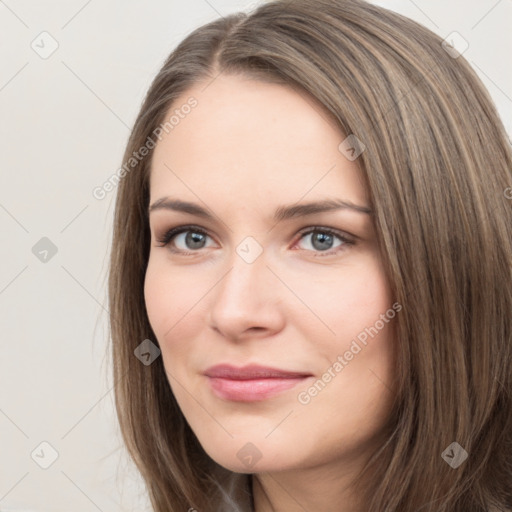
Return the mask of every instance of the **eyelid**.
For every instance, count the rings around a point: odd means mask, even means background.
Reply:
[[[302,235],[317,231],[330,233],[340,238],[349,241],[354,242],[360,237],[358,237],[343,230],[324,225],[311,225],[306,227],[299,230],[298,234]]]

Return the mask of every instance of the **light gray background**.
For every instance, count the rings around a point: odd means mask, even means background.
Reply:
[[[115,190],[102,200],[95,199],[91,191],[102,184],[118,169],[130,129],[149,84],[170,51],[192,29],[214,18],[256,5],[257,1],[229,0],[156,0],[149,2],[130,0],[87,0],[57,1],[0,0],[0,146],[1,150],[0,223],[1,232],[0,299],[2,346],[0,365],[0,511],[79,512],[150,511],[139,476],[124,454],[114,413],[109,361],[105,356],[107,329],[106,275]],[[444,37],[456,30],[470,44],[465,54],[488,88],[504,120],[508,133],[512,133],[512,70],[510,65],[512,0],[381,0],[375,2],[417,20]],[[58,252],[46,262],[40,261],[31,250],[42,237],[50,238]],[[51,42],[40,33],[46,30],[58,44],[57,50],[44,60],[31,46],[47,51]],[[59,456],[47,470],[35,462],[50,461],[51,450],[40,443],[48,441]]]

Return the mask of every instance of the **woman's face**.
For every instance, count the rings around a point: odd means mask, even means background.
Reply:
[[[197,85],[178,98],[166,118],[177,116],[154,150],[150,181],[150,211],[151,249],[145,281],[145,298],[149,319],[159,345],[169,383],[183,413],[205,451],[223,467],[243,473],[317,467],[360,460],[385,422],[393,399],[392,320],[401,306],[393,305],[378,248],[367,192],[349,140],[339,148],[345,138],[314,100],[287,87],[222,74],[210,83]],[[168,230],[182,226],[184,231],[161,243]],[[244,368],[251,364],[274,369],[268,372]],[[329,207],[304,206],[328,201]],[[194,108],[181,108],[193,97]],[[349,206],[332,208],[335,203],[342,202]]]

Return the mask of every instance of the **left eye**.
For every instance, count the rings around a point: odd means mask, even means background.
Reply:
[[[312,246],[314,251],[316,251],[330,255],[330,254],[338,252],[338,250],[344,250],[346,245],[352,245],[353,241],[346,236],[331,229],[323,228],[315,228],[303,233],[302,234],[301,240],[309,236],[310,242],[310,246]],[[333,250],[333,245],[335,239],[339,239],[339,243],[334,248],[342,248],[337,250]]]
[[[162,237],[157,240],[160,247],[164,247],[170,244],[170,248],[171,252],[185,255],[192,255],[205,247],[205,241],[210,237],[204,229],[193,226],[183,226],[170,229]],[[343,233],[329,228],[315,227],[301,232],[300,240],[310,238],[310,245],[313,249],[305,249],[318,253],[318,256],[331,255],[346,249],[349,245],[354,245],[354,240]],[[176,244],[180,241],[185,247],[183,248],[176,248]],[[334,239],[338,239],[339,243],[333,247]]]

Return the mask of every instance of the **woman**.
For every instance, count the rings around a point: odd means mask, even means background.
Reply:
[[[193,31],[172,53],[150,87],[127,146],[116,205],[109,288],[117,413],[126,445],[143,476],[155,511],[277,511],[464,512],[512,510],[512,285],[511,148],[490,96],[463,57],[431,32],[407,18],[359,0],[277,0],[251,13],[227,16]]]

